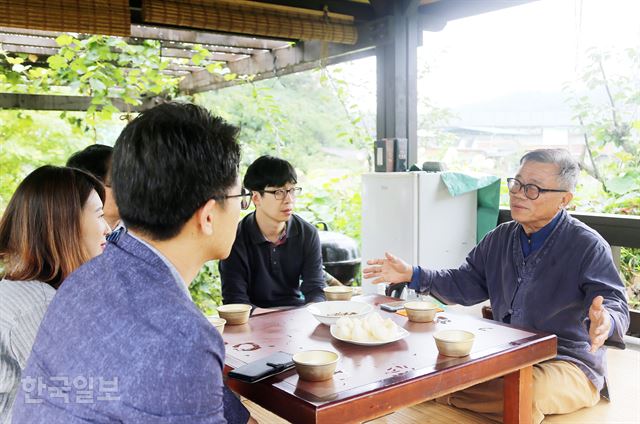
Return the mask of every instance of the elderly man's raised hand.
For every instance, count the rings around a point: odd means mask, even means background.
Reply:
[[[363,270],[363,275],[365,279],[375,278],[372,282],[373,284],[386,283],[399,283],[412,281],[411,280],[413,269],[409,264],[389,253],[385,253],[385,259],[378,259],[368,260],[367,264],[372,266],[368,267]]]
[[[589,333],[591,344],[590,352],[596,352],[604,343],[608,337],[611,329],[611,320],[609,314],[603,305],[603,296],[596,296],[593,300],[589,310],[589,318],[590,322]]]

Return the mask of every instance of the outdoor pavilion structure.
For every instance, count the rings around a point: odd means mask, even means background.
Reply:
[[[173,61],[163,72],[182,77],[179,87],[180,93],[189,94],[219,89],[243,82],[243,78],[228,80],[190,61],[196,44],[211,52],[211,60],[223,63],[230,72],[240,76],[249,75],[256,81],[370,56],[376,56],[377,96],[377,138],[408,138],[408,164],[417,163],[417,52],[424,31],[438,31],[454,20],[535,1],[529,0],[183,0],[0,0],[0,49],[10,53],[24,53],[34,56],[41,63],[59,50],[55,38],[62,33],[111,35],[121,37],[130,43],[140,43],[146,39],[158,40],[161,46],[160,55]],[[619,263],[620,247],[640,248],[640,216],[573,213],[571,214],[599,232],[612,247],[615,260]],[[0,93],[0,109],[87,111],[91,97]],[[141,111],[163,100],[150,95],[148,100],[135,108],[116,99],[111,103],[124,112]],[[640,312],[632,310],[630,334],[640,335]],[[509,210],[501,210],[499,222],[511,220]]]
[[[129,43],[141,43],[144,39],[158,40],[161,46],[160,55],[172,61],[164,72],[181,78],[179,93],[190,94],[220,89],[243,82],[243,78],[228,80],[189,60],[196,54],[194,47],[199,44],[210,52],[211,60],[223,63],[230,73],[251,77],[253,81],[272,78],[365,57],[376,56],[377,100],[377,138],[408,138],[408,164],[417,163],[417,48],[421,45],[423,31],[438,31],[454,20],[535,1],[529,0],[175,0],[0,0],[0,49],[10,53],[27,53],[43,63],[60,49],[55,40],[62,33],[72,33],[80,37],[96,34],[122,37]],[[640,248],[640,217],[603,214],[571,213],[576,217],[600,233],[612,247],[614,258],[619,263],[620,247]],[[91,103],[91,97],[35,94],[0,93],[0,109],[86,111]],[[115,99],[112,103],[123,112],[142,111],[164,99],[151,96],[139,106],[133,107]],[[631,327],[628,334],[638,337],[640,333],[640,311],[631,311]],[[511,220],[509,210],[501,210],[498,223]]]
[[[59,52],[55,38],[63,33],[108,35],[122,37],[129,43],[139,43],[146,39],[160,40],[161,55],[172,62],[163,72],[180,77],[180,93],[190,94],[219,89],[243,82],[242,78],[229,81],[190,61],[197,43],[211,52],[210,59],[222,63],[233,74],[252,77],[253,81],[271,78],[324,66],[375,55],[377,76],[377,138],[408,138],[408,163],[417,163],[417,48],[421,43],[423,30],[438,31],[452,20],[526,3],[532,0],[180,0],[0,0],[0,49],[10,53],[25,53],[36,56],[39,62],[46,63],[46,58]],[[86,111],[91,101],[90,97],[0,93],[0,109]],[[140,111],[157,104],[158,98],[151,98],[136,109],[115,100],[113,105],[124,111]]]

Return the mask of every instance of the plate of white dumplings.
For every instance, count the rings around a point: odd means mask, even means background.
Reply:
[[[330,332],[333,337],[344,342],[365,346],[375,346],[390,343],[404,338],[410,333],[404,329],[400,327],[390,318],[384,319],[377,313],[373,312],[361,318],[340,317],[335,324],[331,325]]]

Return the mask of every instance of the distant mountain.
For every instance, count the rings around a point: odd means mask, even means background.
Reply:
[[[571,127],[578,125],[572,119],[573,112],[566,102],[566,95],[561,92],[519,92],[485,101],[450,108],[454,116],[449,123],[452,127]],[[599,98],[592,96],[597,101],[605,101],[604,97]]]

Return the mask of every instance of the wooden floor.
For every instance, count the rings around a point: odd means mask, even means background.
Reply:
[[[596,407],[581,410],[571,414],[553,416],[549,416],[544,420],[544,424],[568,424],[572,423],[589,424],[640,424],[640,351],[634,350],[622,350],[608,349],[608,356],[611,402],[601,401]],[[494,422],[477,414],[428,401],[396,412],[369,422],[369,424],[410,424],[417,423],[450,424],[489,424]],[[242,400],[258,423],[269,424],[284,424],[289,423],[247,400]]]

